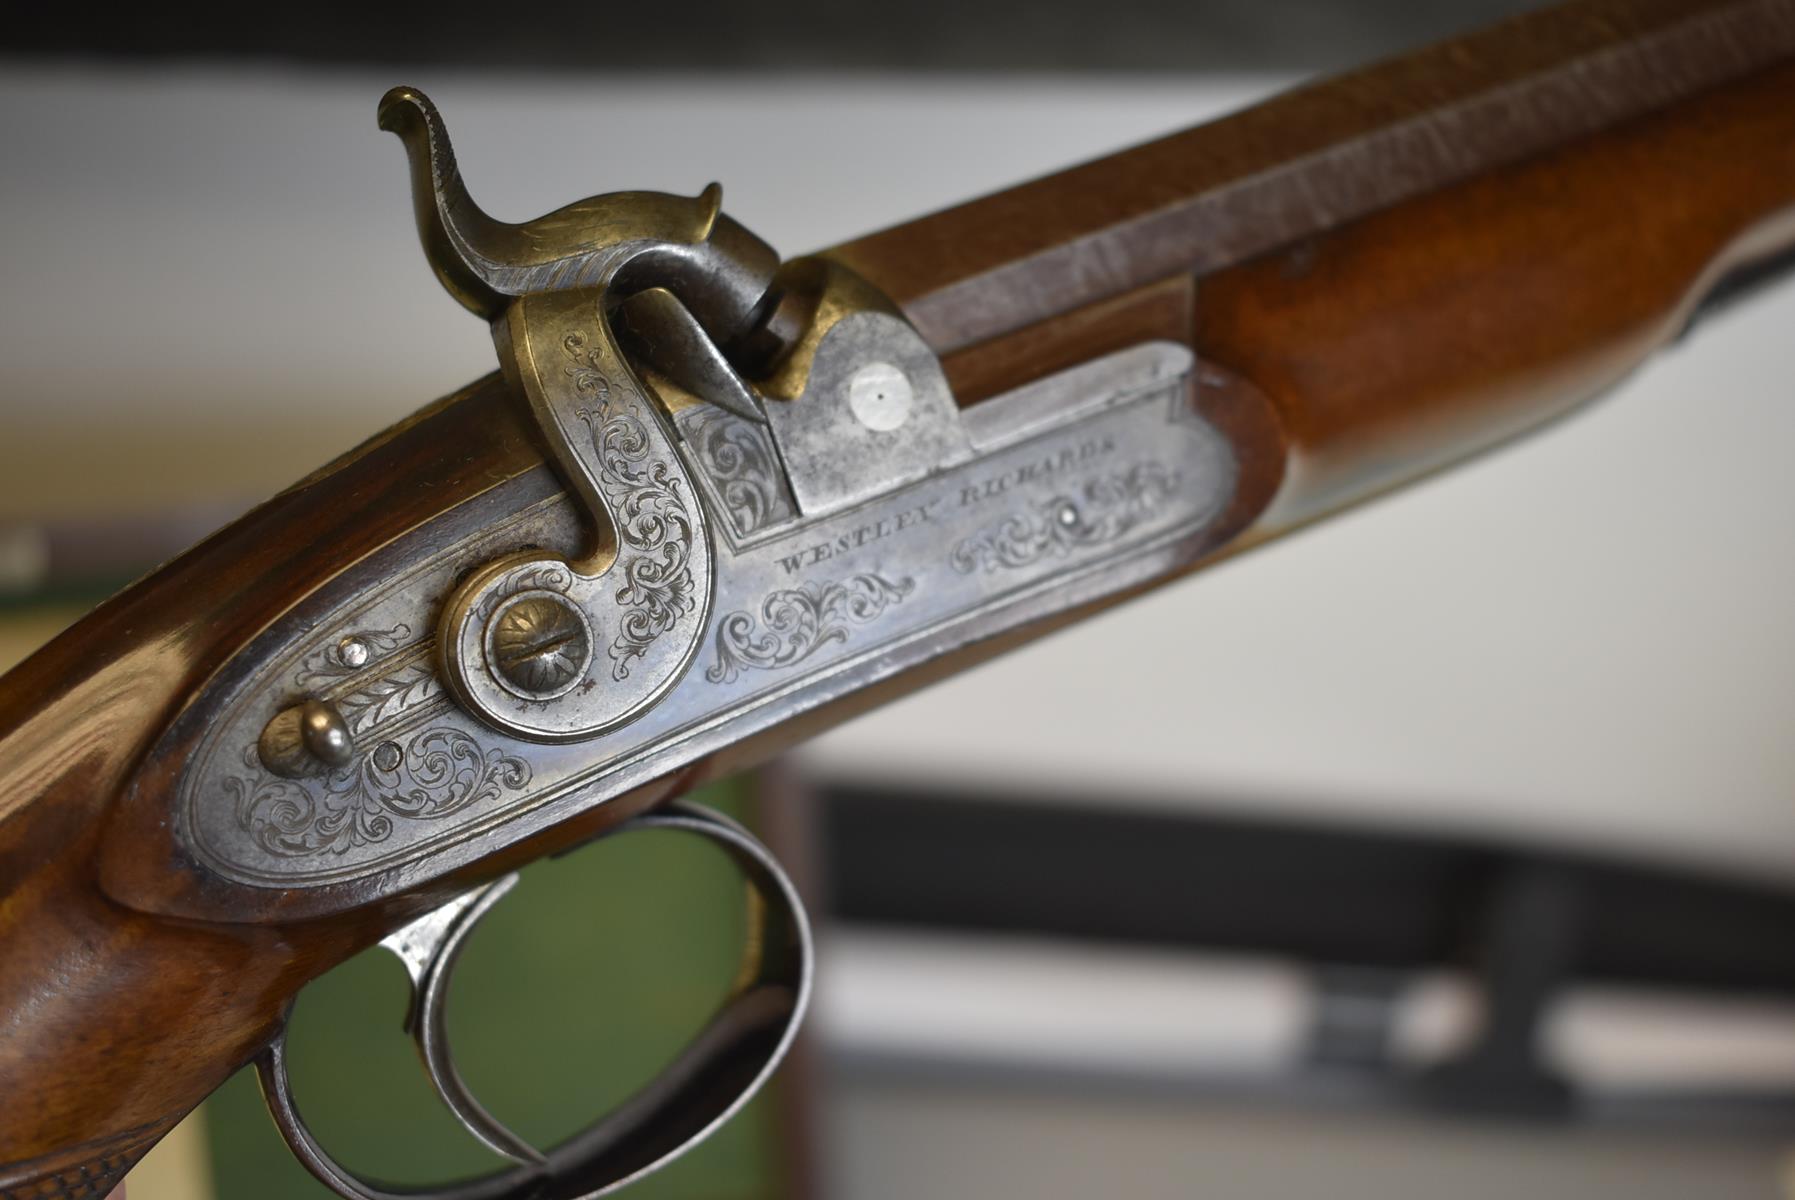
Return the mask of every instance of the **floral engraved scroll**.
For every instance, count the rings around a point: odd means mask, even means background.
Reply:
[[[403,746],[396,740],[383,741],[345,767],[320,777],[288,779],[261,774],[253,745],[245,759],[255,777],[227,776],[222,783],[234,800],[237,823],[268,853],[282,857],[301,857],[324,853],[337,854],[390,837],[398,820],[435,820],[526,787],[532,774],[525,760],[486,748],[466,732],[444,726],[415,734]]]
[[[404,645],[412,635],[410,626],[401,622],[389,629],[360,629],[350,632],[335,643],[310,655],[294,680],[299,689],[309,694],[330,697],[353,733],[358,737],[441,696],[442,685],[427,656]]]
[[[962,574],[1028,566],[1047,557],[1063,557],[1075,550],[1104,545],[1151,518],[1178,491],[1179,475],[1156,462],[1146,462],[1115,474],[1093,478],[1072,493],[1055,496],[1007,517],[956,545],[949,556],[950,565]]]
[[[600,369],[601,358],[583,333],[570,333],[562,346],[573,364],[565,369],[578,390],[593,403],[577,412],[590,431],[598,463],[598,485],[610,505],[619,544],[619,560],[613,568],[623,579],[615,597],[625,611],[617,633],[609,646],[613,677],[620,681],[629,677],[631,663],[696,606],[696,582],[689,562],[697,529],[689,498],[668,461],[656,457],[644,420],[652,420],[644,406],[621,403],[616,386]]]
[[[894,583],[876,574],[861,574],[840,582],[812,583],[771,593],[760,605],[760,629],[754,615],[747,611],[732,612],[720,619],[716,640],[717,661],[706,671],[706,678],[713,683],[732,683],[746,670],[783,668],[801,662],[827,643],[846,641],[851,627],[867,624],[912,593],[915,582],[907,577]]]
[[[679,418],[680,431],[715,488],[739,535],[747,536],[797,516],[767,429],[716,407],[707,405],[683,411]]]

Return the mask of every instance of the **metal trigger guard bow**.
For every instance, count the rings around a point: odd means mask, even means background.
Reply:
[[[481,886],[392,934],[382,943],[404,962],[414,987],[407,1024],[437,1093],[466,1130],[492,1150],[520,1165],[480,1178],[431,1190],[397,1189],[360,1178],[329,1155],[302,1121],[288,1076],[285,1026],[256,1062],[259,1079],[275,1123],[299,1160],[330,1189],[352,1200],[577,1200],[606,1195],[675,1159],[704,1139],[748,1101],[771,1074],[790,1046],[808,1003],[814,962],[809,924],[794,886],[765,846],[733,821],[693,805],[676,804],[632,819],[614,832],[666,828],[694,833],[718,844],[742,870],[749,884],[748,924],[742,968],[718,1013],[661,1075],[601,1121],[545,1153],[533,1147],[487,1112],[466,1088],[453,1063],[445,1023],[448,984],[467,935],[518,879],[515,874]]]

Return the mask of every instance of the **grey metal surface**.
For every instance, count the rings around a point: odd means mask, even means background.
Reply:
[[[1189,561],[1235,492],[1234,449],[1197,411],[1193,353],[1179,342],[1144,342],[1024,386],[963,418],[935,353],[881,292],[828,257],[768,266],[765,245],[721,214],[714,185],[696,203],[656,193],[617,193],[580,202],[521,226],[493,222],[468,197],[436,109],[415,89],[396,88],[381,103],[381,124],[405,138],[425,256],[450,294],[491,322],[504,374],[522,393],[566,489],[521,474],[438,515],[338,576],[235,656],[168,731],[153,758],[179,754],[172,834],[184,852],[221,880],[271,891],[232,908],[239,921],[328,909],[343,884],[364,904],[477,860],[759,732],[978,640],[1131,586]],[[712,343],[714,355],[649,354],[660,370],[638,370],[612,332],[619,303],[647,294],[624,319],[635,340]],[[295,736],[295,713],[329,716],[330,743]],[[1225,372],[1206,371],[1203,387],[1226,386]],[[753,391],[734,371],[755,367]],[[721,405],[697,393],[728,389]]]
[[[824,518],[792,523],[746,547],[717,546],[715,598],[695,664],[661,700],[626,725],[569,746],[530,746],[499,735],[449,699],[435,668],[431,616],[466,564],[490,560],[519,545],[576,546],[583,535],[573,502],[558,495],[285,630],[281,649],[229,689],[181,780],[175,809],[180,838],[211,871],[245,885],[295,889],[359,879],[377,895],[486,853],[779,721],[978,638],[1128,587],[1183,561],[1232,492],[1234,465],[1225,440],[1190,407],[1191,355],[1173,343],[1150,343],[1097,360],[990,402],[972,424],[978,457]],[[344,715],[360,752],[356,763],[327,775],[286,780],[263,769],[254,752],[259,730],[297,693],[330,701]],[[350,669],[338,658],[345,637],[371,648],[365,665]]]
[[[541,427],[588,512],[584,551],[573,558],[553,550],[525,549],[498,556],[455,589],[442,619],[443,665],[452,693],[491,727],[530,740],[580,740],[625,723],[657,703],[688,669],[708,621],[715,571],[709,526],[688,467],[665,416],[625,362],[602,312],[603,292],[585,290],[531,295],[515,302],[504,321],[511,340],[501,339],[512,377],[518,378]],[[507,614],[524,602],[546,615],[511,634],[505,627]],[[516,661],[508,662],[497,641],[502,633],[515,641]]]
[[[783,459],[799,510],[808,517],[838,512],[900,486],[967,461],[971,449],[946,379],[933,353],[907,322],[889,312],[855,312],[832,325],[809,365],[806,387],[796,399],[767,406],[768,423]],[[881,400],[877,377],[887,380],[887,396],[901,388],[910,398],[900,407]],[[871,424],[863,415],[864,410],[877,413]]]

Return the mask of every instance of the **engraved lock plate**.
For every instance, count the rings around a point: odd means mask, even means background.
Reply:
[[[1161,576],[1206,551],[1237,486],[1230,441],[1203,419],[1193,387],[1236,387],[1177,342],[1143,342],[960,410],[933,350],[885,295],[827,256],[788,263],[723,212],[715,185],[693,198],[642,192],[593,197],[520,226],[494,221],[468,197],[439,116],[421,93],[396,88],[382,104],[382,123],[407,139],[426,253],[452,295],[492,323],[505,375],[523,396],[556,468],[500,480],[353,564],[263,632],[210,681],[150,755],[157,768],[177,774],[174,838],[221,882],[278,890],[278,904],[230,906],[292,918],[330,910],[337,884],[363,904],[436,878],[915,665]],[[213,885],[173,902],[197,917],[228,903],[230,889]]]
[[[1234,492],[1236,467],[1228,441],[1192,409],[1193,357],[1183,345],[1155,341],[1110,355],[977,405],[960,416],[972,458],[823,517],[786,519],[739,539],[740,512],[711,518],[733,531],[712,545],[712,604],[702,617],[692,666],[632,719],[576,744],[519,743],[465,708],[442,687],[432,618],[463,572],[527,545],[576,548],[587,540],[579,504],[566,494],[543,500],[383,577],[382,586],[271,633],[285,645],[233,687],[184,772],[177,805],[180,838],[215,873],[248,885],[300,889],[358,878],[381,894],[483,855],[797,714],[963,645],[1144,582],[1192,558]],[[355,736],[355,755],[348,765],[294,779],[274,775],[255,753],[260,729],[298,694],[333,703]],[[677,421],[704,505],[733,491]],[[595,624],[590,659],[601,675],[611,662],[609,617]]]

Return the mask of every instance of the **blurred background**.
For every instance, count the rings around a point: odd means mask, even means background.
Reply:
[[[795,865],[822,927],[823,980],[804,1050],[764,1102],[640,1195],[723,1197],[1191,1197],[1795,1197],[1795,631],[1790,622],[1795,287],[1707,322],[1607,401],[1540,436],[1063,633],[831,732],[777,768],[704,797],[752,819]],[[16,661],[110,591],[371,433],[495,366],[487,333],[437,287],[417,248],[399,143],[374,128],[374,101],[398,81],[423,86],[444,109],[472,190],[498,216],[521,220],[600,190],[724,185],[730,213],[793,255],[1239,108],[1301,79],[1502,18],[1507,0],[980,5],[933,0],[879,9],[806,1],[781,5],[292,6],[189,18],[162,8],[13,7],[0,36],[0,667]],[[473,942],[451,1020],[475,1089],[527,1135],[559,1137],[654,1072],[727,983],[741,913],[732,876],[701,848],[635,834],[536,869]],[[416,1181],[476,1169],[483,1161],[432,1107],[399,1030],[405,984],[396,963],[367,955],[307,991],[296,1016],[297,1086],[309,1117],[352,1166]],[[131,1200],[316,1197],[239,1076],[131,1176]]]

